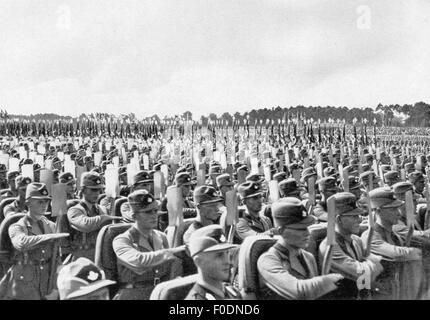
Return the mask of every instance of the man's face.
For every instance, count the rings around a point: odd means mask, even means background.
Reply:
[[[289,245],[295,248],[303,248],[301,249],[307,248],[310,237],[310,233],[307,227],[302,226],[295,224],[297,225],[292,225],[285,227],[284,228],[282,232],[282,236]]]
[[[158,214],[157,216],[158,209],[156,208],[150,211],[141,211],[139,212],[134,214],[134,218],[135,220],[138,224],[146,229],[153,229],[157,228],[158,222]]]
[[[189,196],[191,189],[191,185],[182,185],[181,188],[182,193],[182,197],[185,198]]]
[[[424,179],[418,179],[414,184],[415,190],[416,192],[421,193],[422,193],[425,187],[425,183]]]
[[[359,233],[359,228],[361,220],[361,217],[358,215],[350,215],[352,216],[342,215],[344,216],[339,216],[338,224],[339,222],[339,224],[346,233],[351,234],[358,235]]]
[[[250,198],[246,198],[244,201],[244,203],[249,211],[253,212],[257,212],[261,211],[262,207],[263,199],[261,194],[259,194],[255,196]]]
[[[32,198],[28,200],[27,199],[27,204],[29,211],[33,214],[37,216],[42,216],[46,213],[50,200],[44,199],[36,199]]]
[[[210,278],[217,282],[227,282],[230,277],[231,263],[230,252],[227,250],[223,250],[221,251],[207,252],[203,252],[199,254],[195,257],[196,264],[200,270],[205,276]]]
[[[220,202],[215,202],[217,203],[212,203],[204,204],[200,206],[200,214],[204,216],[207,219],[214,222],[214,223],[218,221],[222,213],[221,209],[222,207],[222,203]]]
[[[69,194],[69,195],[74,193],[76,188],[76,184],[75,182],[71,182],[67,184],[66,185],[66,193]]]
[[[361,192],[360,188],[353,188],[355,189],[350,189],[349,192],[350,192],[357,198],[355,199],[359,199],[361,196]]]
[[[83,191],[83,196],[86,201],[92,204],[96,204],[97,202],[97,200],[100,194],[102,193],[103,189],[94,189],[85,187]]]

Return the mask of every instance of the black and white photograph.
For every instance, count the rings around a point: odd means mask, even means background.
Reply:
[[[0,0],[0,300],[149,300],[152,308],[170,319],[245,316],[265,317],[266,300],[430,300],[430,0],[107,0]],[[203,305],[196,300],[218,300]]]

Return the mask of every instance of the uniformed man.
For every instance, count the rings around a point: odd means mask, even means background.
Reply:
[[[304,250],[308,244],[310,234],[307,228],[315,222],[315,218],[307,215],[306,210],[299,199],[295,198],[282,198],[272,204],[272,209],[275,226],[279,229],[279,233],[281,237],[274,246],[260,256],[257,263],[259,275],[260,287],[266,299],[288,299],[292,300],[315,299],[321,297],[337,288],[338,281],[344,278],[341,274],[331,274],[319,276],[316,261],[312,254]]]
[[[15,180],[20,174],[19,171],[9,171],[7,174],[7,182],[9,186],[9,188],[1,190],[1,194],[2,198],[14,197],[18,197],[18,191]]]
[[[224,199],[223,203],[225,204],[226,193],[234,189],[234,182],[232,181],[231,176],[227,173],[217,176],[216,180],[217,186],[217,187],[221,194]]]
[[[288,178],[288,174],[286,172],[282,171],[282,172],[275,173],[273,176],[273,180],[277,181],[278,183],[278,184],[282,181]]]
[[[378,287],[384,299],[415,299],[419,298],[420,292],[420,287],[423,277],[422,254],[421,250],[417,248],[406,247],[401,236],[393,230],[393,226],[397,224],[400,215],[399,208],[404,203],[394,197],[394,193],[389,187],[381,187],[370,191],[369,196],[371,207],[376,211],[376,219],[373,237],[371,240],[371,253],[384,257],[381,261],[385,271],[378,278]],[[365,230],[361,237],[364,243],[368,242],[369,231]]]
[[[116,237],[113,242],[113,249],[117,257],[118,270],[119,276],[120,290],[115,298],[121,300],[147,300],[155,286],[160,282],[166,281],[182,275],[182,266],[181,261],[177,256],[184,252],[184,247],[169,248],[167,237],[163,232],[156,230],[158,221],[157,216],[159,208],[159,202],[150,194],[145,190],[137,190],[128,196],[128,200],[131,208],[130,217],[134,222],[133,226],[124,233]]]
[[[70,172],[66,172],[62,174],[61,174],[59,178],[59,182],[65,184],[66,186],[67,201],[68,200],[77,199],[76,194],[75,196],[76,188],[76,180]]]
[[[57,280],[57,284],[60,300],[109,300],[109,292],[108,287],[116,283],[115,281],[106,279],[104,271],[98,267],[91,261],[85,258],[80,258],[64,266],[59,272]]]
[[[336,242],[333,246],[331,260],[332,258],[331,268],[332,272],[336,272],[342,274],[345,278],[341,283],[338,289],[334,291],[324,298],[341,299],[355,299],[360,298],[360,291],[357,286],[357,280],[365,271],[365,275],[369,277],[369,286],[383,270],[380,263],[381,257],[372,254],[367,257],[365,255],[365,247],[359,235],[362,210],[357,207],[356,202],[356,198],[352,193],[346,192],[341,192],[334,195],[336,212],[335,227],[335,236]],[[327,238],[322,241],[319,247],[319,253],[320,265],[323,265],[323,259],[328,249]]]
[[[5,217],[18,213],[24,213],[28,211],[28,209],[26,205],[26,192],[27,186],[31,183],[31,179],[28,177],[24,177],[20,175],[15,179],[15,185],[17,186],[18,192],[18,198],[4,208],[3,211]]]
[[[239,293],[234,290],[232,291],[227,289],[225,283],[229,281],[232,265],[231,254],[231,250],[238,247],[237,246],[226,242],[221,226],[217,225],[210,225],[197,230],[190,236],[189,247],[190,254],[193,259],[198,271],[198,277],[196,282],[184,300],[213,300],[236,299],[240,299]]]
[[[425,180],[423,175],[422,172],[416,171],[414,171],[408,175],[408,181],[412,184],[413,184],[414,189],[414,193],[418,194],[422,200],[417,200],[420,202],[425,202],[424,196],[423,193],[425,186]]]
[[[390,187],[397,183],[398,182],[400,182],[400,177],[398,172],[393,170],[392,170],[390,171],[389,171],[384,174],[384,178],[385,184],[386,186]]]
[[[133,176],[131,190],[134,191],[141,190],[145,190],[152,194],[153,192],[154,184],[154,180],[150,177],[148,172],[143,170],[138,172]],[[128,202],[124,202],[120,207],[120,211],[123,216],[127,216],[129,214],[130,208]]]
[[[216,188],[216,177],[220,175],[221,175],[221,166],[217,165],[212,165],[209,167],[208,178],[206,181],[206,184],[215,188]]]
[[[339,191],[339,189],[336,185],[336,179],[331,176],[329,177],[324,177],[317,181],[321,195],[321,200],[317,202],[315,207],[311,213],[320,221],[325,222],[327,221],[327,204],[326,202],[329,197]]]
[[[13,264],[6,275],[2,280],[2,286],[7,287],[6,292],[5,299],[26,300],[37,300],[50,298],[51,295],[56,293],[51,291],[54,287],[51,282],[56,280],[50,278],[51,270],[51,259],[57,259],[57,257],[53,257],[53,245],[52,241],[63,238],[69,234],[63,234],[55,233],[55,224],[48,220],[45,216],[50,199],[46,185],[42,183],[30,183],[27,188],[25,198],[28,211],[24,217],[9,227],[9,234],[13,248],[11,255],[11,260]]]
[[[183,236],[183,240],[184,244],[188,244],[189,238],[194,231],[202,227],[213,224],[219,224],[220,219],[222,212],[221,208],[223,207],[222,203],[224,199],[217,193],[216,189],[210,186],[204,185],[197,187],[194,191],[193,196],[194,202],[196,206],[197,211],[197,215],[196,220],[192,223]]]
[[[96,241],[99,230],[105,225],[111,222],[118,219],[118,217],[109,216],[107,213],[105,208],[97,204],[97,200],[104,188],[100,175],[94,172],[85,172],[81,177],[81,184],[80,182],[83,198],[79,204],[70,208],[67,213],[67,218],[72,229],[76,231],[71,234],[72,241],[71,245],[72,247],[74,260],[80,257],[85,257],[93,261],[94,259]]]
[[[259,184],[251,181],[247,181],[238,186],[238,193],[245,208],[240,209],[238,221],[236,227],[236,235],[240,244],[246,237],[262,234],[269,234],[274,233],[272,223],[269,218],[262,214],[263,202],[263,193]]]
[[[295,197],[299,199],[301,199],[301,194],[304,190],[304,188],[300,187],[299,186],[294,178],[287,178],[279,183],[278,186],[280,193],[281,197]]]

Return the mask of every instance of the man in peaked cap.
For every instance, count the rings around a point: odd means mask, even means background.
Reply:
[[[323,170],[323,174],[325,178],[326,177],[332,176],[336,178],[340,175],[336,172],[336,171],[334,167],[330,166],[329,166]]]
[[[415,164],[411,162],[407,163],[405,165],[405,171],[406,175],[408,175],[413,172],[415,171]]]
[[[294,178],[288,178],[278,183],[278,187],[280,192],[281,197],[295,197],[299,199],[301,199],[301,192],[304,191],[304,188],[299,186]]]
[[[59,178],[59,182],[65,184],[66,186],[66,190],[67,198],[68,200],[77,199],[76,194],[75,196],[76,188],[76,180],[75,180],[73,175],[69,172],[64,172],[66,173],[61,174]]]
[[[240,243],[247,237],[262,234],[270,234],[274,232],[271,220],[262,214],[263,202],[263,193],[259,184],[251,181],[248,181],[238,186],[238,193],[245,208],[239,209],[239,219],[236,226],[236,230],[237,242]]]
[[[9,188],[1,190],[1,194],[2,198],[13,197],[17,197],[18,195],[18,190],[15,182],[16,176],[17,178],[20,174],[20,172],[18,171],[9,171],[7,174],[7,182],[9,186]]]
[[[75,261],[68,264],[61,269],[58,275],[57,282],[58,291],[59,291],[60,300],[109,300],[109,292],[108,287],[116,283],[115,281],[106,279],[104,271],[98,267],[91,261],[85,258],[80,258]]]
[[[196,210],[195,205],[192,201],[188,199],[192,187],[195,183],[191,178],[190,174],[187,172],[183,172],[175,175],[174,185],[180,188],[182,193],[183,205],[183,218],[187,219],[196,217]],[[168,224],[168,201],[166,196],[161,202],[160,219],[161,223],[160,230],[164,231]]]
[[[370,176],[372,176],[372,182],[373,184],[372,189],[378,188],[379,186],[378,181],[379,183],[379,179],[373,171],[367,171],[360,174],[359,179],[363,189],[366,190],[370,187],[369,186]]]
[[[217,165],[214,165],[209,167],[208,178],[206,182],[206,184],[216,188],[216,177],[220,175],[221,173],[221,166]]]
[[[185,299],[186,300],[221,300],[233,298],[238,300],[241,296],[237,291],[233,290],[234,296],[230,295],[230,291],[226,289],[225,282],[229,282],[232,265],[231,256],[231,250],[238,246],[225,242],[225,236],[220,225],[210,225],[195,231],[190,238],[189,245],[190,254],[198,270],[197,280]]]
[[[391,187],[398,182],[400,182],[400,177],[398,172],[396,171],[392,170],[387,172],[384,174],[384,181],[386,185],[386,186]]]
[[[335,236],[336,242],[332,249],[332,256],[331,271],[342,274],[345,278],[341,283],[338,289],[329,294],[331,299],[357,299],[366,293],[358,291],[356,280],[362,275],[362,271],[370,271],[370,281],[374,282],[376,278],[383,270],[382,266],[380,263],[381,257],[372,254],[368,257],[365,256],[365,246],[359,236],[360,222],[363,211],[356,206],[356,198],[351,192],[341,192],[334,195],[336,213],[335,224]],[[322,265],[325,254],[328,249],[327,238],[320,243],[319,252],[320,265]]]
[[[147,300],[155,286],[160,282],[166,281],[178,276],[182,275],[182,266],[181,261],[176,255],[185,250],[184,246],[175,248],[169,248],[167,237],[163,232],[156,230],[158,223],[158,212],[160,204],[153,196],[145,190],[133,191],[127,198],[131,208],[129,220],[135,221],[132,227],[122,234],[117,236],[113,241],[113,249],[117,257],[120,290],[115,298],[119,300]]]
[[[17,213],[24,213],[28,211],[28,209],[26,205],[26,190],[28,185],[32,182],[30,178],[19,175],[19,176],[16,177],[15,182],[18,192],[18,196],[16,200],[9,204],[3,209],[4,215],[6,217],[10,216]]]
[[[191,234],[196,230],[202,227],[213,224],[218,224],[222,213],[222,207],[223,199],[218,193],[214,187],[206,185],[197,187],[194,191],[193,196],[194,202],[196,206],[197,211],[197,215],[196,219],[190,226],[184,234],[183,239],[184,244],[188,244]]]
[[[221,194],[221,195],[224,199],[224,205],[225,203],[226,193],[234,189],[234,182],[232,181],[231,176],[227,173],[219,175],[216,179],[217,187]]]
[[[288,299],[292,300],[313,299],[321,297],[337,288],[336,283],[344,277],[339,274],[331,274],[319,276],[316,261],[312,254],[304,250],[308,244],[310,234],[308,228],[316,221],[312,216],[308,216],[306,210],[299,199],[295,198],[282,198],[272,204],[272,209],[275,226],[278,228],[281,237],[274,246],[260,256],[257,263],[261,291],[266,299]]]
[[[69,236],[65,234],[55,233],[55,224],[50,221],[45,217],[47,208],[51,199],[48,192],[46,185],[42,183],[30,183],[27,188],[25,197],[27,206],[29,209],[25,216],[15,223],[10,226],[8,231],[13,248],[11,255],[11,260],[13,264],[7,273],[10,275],[4,278],[6,290],[5,298],[17,300],[37,300],[49,298],[51,294],[55,295],[48,286],[56,279],[50,279],[51,267],[51,259],[57,259],[53,252],[53,241]]]
[[[369,167],[372,167],[373,165],[374,158],[372,154],[366,153],[368,154],[364,154],[364,158],[366,162],[367,165],[368,163]]]
[[[94,259],[96,241],[99,230],[105,225],[119,218],[117,217],[109,216],[107,213],[105,208],[97,204],[98,197],[102,193],[104,186],[101,176],[94,172],[85,172],[81,177],[81,183],[80,183],[83,199],[76,205],[70,208],[67,213],[68,220],[71,227],[75,232],[72,233],[71,245],[74,259],[81,257],[85,257],[93,261]]]
[[[288,174],[286,172],[282,171],[282,172],[275,173],[273,176],[273,180],[277,181],[278,183],[278,184],[282,181],[288,178]]]
[[[320,201],[319,200],[313,210],[312,214],[320,221],[327,222],[327,199],[332,195],[338,192],[339,188],[336,185],[336,179],[333,177],[324,177],[317,181],[322,197]]]
[[[378,278],[378,286],[382,298],[387,299],[415,299],[419,298],[419,287],[422,280],[422,252],[419,248],[406,247],[400,235],[393,230],[393,226],[397,224],[400,215],[399,209],[403,202],[395,198],[394,193],[389,187],[380,187],[369,192],[370,205],[376,214],[374,233],[371,242],[371,253],[382,256],[381,264],[384,266],[384,271]],[[369,235],[369,230],[365,230],[361,237],[364,243],[367,243]],[[393,287],[393,281],[395,281],[396,273],[400,275],[399,284]]]
[[[423,200],[422,200],[418,202],[422,202],[426,201],[423,199],[425,198],[423,194],[425,186],[425,181],[424,176],[421,172],[417,171],[414,171],[408,175],[408,180],[412,185],[413,183],[414,191],[414,192],[420,196]]]

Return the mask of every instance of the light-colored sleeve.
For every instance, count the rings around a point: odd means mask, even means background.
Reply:
[[[20,251],[24,251],[29,250],[51,239],[52,238],[50,234],[38,235],[27,235],[25,227],[18,224],[14,224],[9,227],[8,233],[14,248]]]
[[[371,246],[371,253],[382,256],[385,259],[391,261],[405,261],[422,260],[422,255],[421,250],[417,248],[398,246],[390,244],[382,239],[381,235],[377,232],[374,232],[372,239]],[[368,233],[367,230],[362,234],[361,238],[364,243],[367,243]]]
[[[268,234],[270,233],[270,230],[263,232],[260,233],[252,229],[249,225],[246,219],[240,217],[236,225],[236,232],[239,237],[243,240],[247,237],[252,236]],[[268,225],[271,226],[271,223]]]
[[[258,260],[257,265],[259,273],[267,287],[286,299],[299,300],[309,300],[318,298],[336,289],[336,287],[330,279],[326,276],[317,276],[310,279],[306,279],[304,280],[298,279],[289,273],[283,266],[279,258],[275,255],[268,253],[261,256]]]
[[[117,257],[119,263],[130,269],[137,274],[141,274],[145,272],[147,267],[153,267],[159,265],[164,262],[175,257],[166,249],[161,250],[146,252],[142,252],[133,247],[132,242],[126,234],[123,234],[116,237],[113,241],[113,249]],[[163,241],[164,244],[164,238]]]
[[[383,270],[382,265],[378,262],[376,258],[370,259],[366,259],[363,261],[359,261],[354,259],[345,253],[337,243],[335,243],[332,248],[332,253],[331,272],[336,273],[340,273],[346,278],[353,280],[357,280],[360,275],[362,274],[363,270],[368,269],[370,272],[373,281]],[[328,248],[326,239],[324,239],[319,248],[319,258],[322,264],[323,258]],[[361,245],[361,239],[357,238],[359,239]]]
[[[105,214],[98,215],[94,217],[88,217],[84,211],[77,207],[73,207],[68,210],[67,214],[71,227],[81,232],[87,233],[99,230],[108,220]]]

